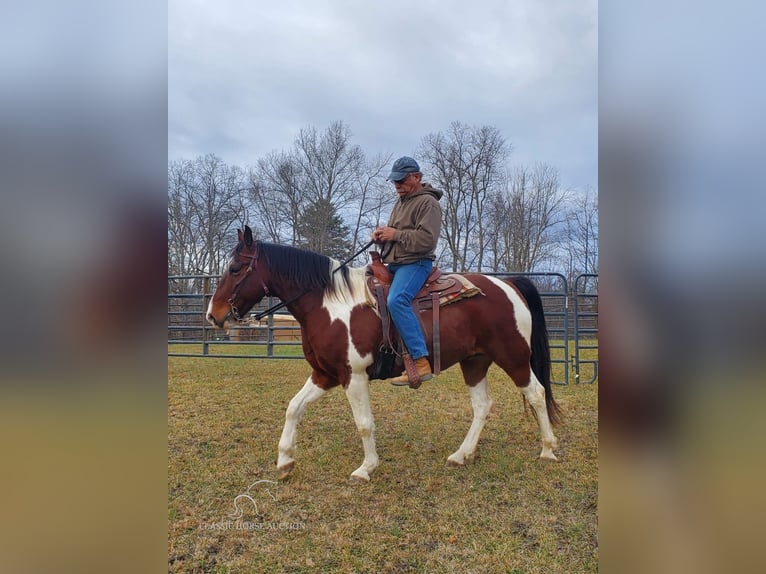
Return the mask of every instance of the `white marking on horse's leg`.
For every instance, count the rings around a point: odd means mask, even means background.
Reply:
[[[327,310],[331,322],[340,321],[345,325],[347,333],[347,361],[352,374],[345,393],[351,406],[356,425],[362,438],[365,457],[361,466],[351,474],[350,481],[354,483],[368,482],[371,474],[378,465],[378,458],[375,445],[374,432],[374,423],[369,400],[369,380],[366,370],[373,362],[373,353],[361,355],[353,342],[351,319],[354,308],[367,303],[367,290],[364,269],[349,268],[349,279],[353,289],[349,289],[343,281],[336,279],[334,295],[324,295],[322,306]],[[335,271],[337,262],[331,261],[331,270]]]
[[[557,440],[553,433],[552,426],[547,411],[545,399],[545,390],[534,374],[530,372],[530,384],[521,389],[526,399],[535,411],[540,427],[542,442],[542,450],[539,458],[557,460],[555,455],[553,449],[557,448]]]
[[[346,395],[351,406],[355,422],[361,436],[364,450],[364,460],[361,466],[352,473],[350,480],[354,482],[368,482],[372,473],[378,465],[378,458],[375,441],[375,425],[371,409],[369,395],[369,379],[365,371],[361,373],[352,373],[349,384],[346,390]]]
[[[285,424],[279,443],[279,451],[277,464],[277,468],[284,471],[285,476],[291,471],[294,463],[294,458],[297,430],[297,426],[304,413],[307,406],[325,394],[326,391],[315,384],[310,376],[302,388],[291,400],[286,411]]]
[[[469,387],[469,392],[474,413],[473,421],[469,430],[463,442],[457,451],[448,457],[448,463],[452,466],[460,466],[473,457],[479,439],[487,417],[493,403],[488,391],[488,386],[486,376],[478,384],[473,387]]]

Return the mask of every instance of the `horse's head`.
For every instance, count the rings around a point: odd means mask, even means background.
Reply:
[[[236,320],[242,319],[252,307],[263,299],[268,293],[266,282],[268,271],[263,261],[259,261],[259,250],[253,239],[252,231],[249,226],[245,226],[245,231],[238,230],[238,244],[231,253],[230,258],[209,304],[206,317],[209,322],[219,327],[223,327],[226,320],[232,317]]]

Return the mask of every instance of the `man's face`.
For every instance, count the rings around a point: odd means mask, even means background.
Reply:
[[[411,173],[401,180],[393,182],[399,197],[405,197],[420,189],[420,174]]]

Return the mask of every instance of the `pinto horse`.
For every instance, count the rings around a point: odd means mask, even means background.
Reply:
[[[363,444],[364,458],[362,465],[351,474],[350,483],[366,483],[378,465],[374,431],[375,427],[369,399],[369,377],[383,339],[381,319],[366,286],[365,268],[352,268],[330,258],[300,249],[254,241],[251,229],[246,226],[244,232],[238,229],[238,240],[207,310],[207,320],[220,328],[230,318],[239,319],[268,294],[289,302],[287,308],[300,324],[304,356],[314,370],[301,390],[292,398],[287,409],[285,425],[279,442],[277,466],[282,480],[294,469],[297,426],[307,406],[336,386],[344,387]],[[470,272],[464,275],[484,293],[441,308],[441,360],[444,368],[459,362],[469,392],[474,413],[473,421],[463,443],[447,460],[450,466],[461,466],[472,458],[492,403],[486,377],[490,366],[494,361],[509,375],[533,409],[539,424],[542,438],[541,459],[557,460],[553,451],[558,445],[551,426],[559,422],[560,410],[552,395],[550,379],[550,355],[541,299],[537,290],[529,279],[515,278],[506,281]],[[431,339],[430,311],[425,311],[423,322],[427,341]]]

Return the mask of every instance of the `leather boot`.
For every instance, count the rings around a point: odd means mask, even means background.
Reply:
[[[408,376],[406,372],[400,376],[390,380],[390,384],[397,386],[406,386],[408,385],[413,388],[418,388],[421,382],[431,380],[433,376],[430,365],[427,357],[422,357],[415,360],[414,364],[417,371],[418,380],[413,380]]]

